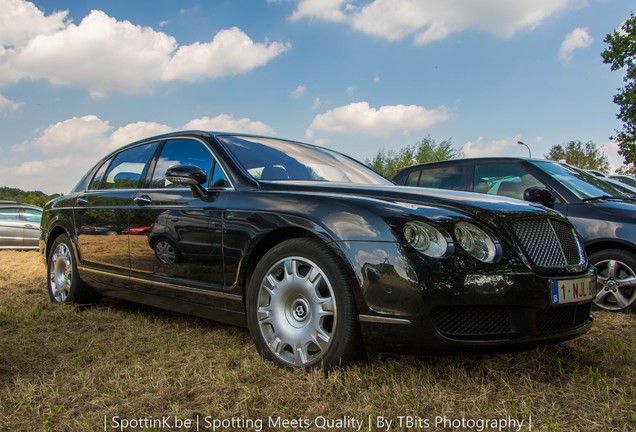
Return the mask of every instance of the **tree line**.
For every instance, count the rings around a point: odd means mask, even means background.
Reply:
[[[24,191],[20,189],[2,186],[4,187],[0,187],[0,200],[14,201],[22,203],[30,204],[42,207],[50,200],[60,196],[59,194],[47,195],[40,191]]]

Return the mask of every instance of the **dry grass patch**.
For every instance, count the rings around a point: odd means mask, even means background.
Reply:
[[[187,420],[211,416],[218,419],[263,419],[265,431],[270,417],[313,420],[319,415],[331,420],[349,417],[364,421],[363,430],[368,430],[369,417],[383,416],[394,421],[391,430],[406,430],[398,425],[399,416],[415,416],[430,422],[428,430],[434,430],[435,417],[484,419],[512,417],[525,420],[524,432],[531,418],[533,431],[627,431],[636,429],[636,316],[596,313],[596,325],[587,335],[571,342],[523,353],[478,357],[452,357],[432,358],[396,357],[337,371],[329,375],[281,370],[257,356],[247,330],[120,301],[106,300],[94,307],[84,308],[50,304],[46,291],[45,269],[37,252],[0,251],[0,431],[37,430],[70,431],[104,430],[104,418],[110,431],[114,415],[124,419],[172,416]],[[316,423],[307,428],[289,427],[281,430],[316,430]]]

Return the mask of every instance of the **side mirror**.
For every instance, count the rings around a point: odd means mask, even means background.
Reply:
[[[534,186],[526,189],[523,194],[523,200],[534,203],[539,203],[550,207],[555,203],[555,198],[553,194],[547,189],[543,187]]]
[[[201,185],[207,183],[207,175],[205,171],[198,166],[190,165],[178,165],[169,168],[166,170],[165,177],[168,181],[179,184],[189,185],[191,189],[193,198],[204,198],[209,195]]]

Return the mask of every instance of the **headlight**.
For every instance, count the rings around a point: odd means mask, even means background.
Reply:
[[[444,256],[448,249],[448,242],[442,232],[432,226],[422,222],[416,221],[405,223],[403,230],[405,238],[408,244],[420,252],[430,257],[437,258]]]
[[[477,260],[488,263],[494,262],[498,255],[497,246],[494,241],[486,232],[474,225],[466,222],[458,222],[455,226],[454,230],[457,240],[461,247]]]

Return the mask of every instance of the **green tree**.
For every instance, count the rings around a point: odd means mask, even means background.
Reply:
[[[453,147],[452,143],[450,138],[442,141],[438,144],[429,135],[427,137],[412,145],[404,147],[396,151],[382,149],[372,158],[365,161],[368,166],[388,178],[392,178],[400,169],[414,164],[452,159],[460,157],[461,153]]]
[[[20,189],[2,186],[0,189],[0,200],[16,201],[17,202],[36,205],[42,207],[50,200],[60,196],[60,194],[47,195],[39,191],[24,191]]]
[[[632,176],[636,175],[636,164],[628,164],[630,165],[625,165],[621,167],[616,170],[616,174],[623,175],[627,175]]]
[[[594,142],[590,141],[584,143],[580,141],[571,141],[564,145],[561,144],[552,146],[549,151],[544,157],[550,160],[563,160],[567,163],[578,167],[582,169],[590,169],[599,170],[605,172],[609,171],[610,165],[602,150],[598,148]]]
[[[618,141],[619,152],[623,157],[626,164],[635,163],[636,159],[636,16],[632,13],[629,19],[622,24],[621,28],[607,35],[603,41],[609,45],[607,49],[601,53],[604,63],[610,64],[612,72],[626,67],[626,74],[623,79],[625,86],[614,96],[613,100],[619,107],[618,119],[623,123],[622,128],[612,139]]]

